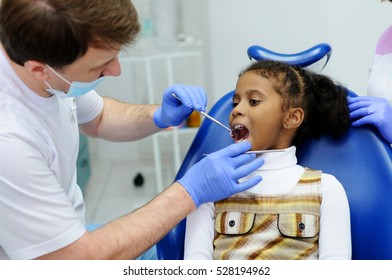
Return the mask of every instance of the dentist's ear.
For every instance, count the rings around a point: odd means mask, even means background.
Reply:
[[[36,79],[45,81],[46,80],[48,79],[49,75],[49,70],[46,66],[46,65],[40,62],[32,60],[28,60],[30,61],[25,62],[24,67],[29,73],[33,75]]]
[[[283,123],[284,128],[289,129],[297,128],[302,124],[304,117],[304,112],[302,108],[291,108],[286,112],[286,116]]]

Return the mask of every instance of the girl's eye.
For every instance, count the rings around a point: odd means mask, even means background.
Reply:
[[[236,107],[240,102],[241,101],[236,98],[233,98],[232,103],[233,107]]]
[[[249,100],[249,104],[253,106],[259,105],[258,104],[262,101],[258,100],[253,99]]]

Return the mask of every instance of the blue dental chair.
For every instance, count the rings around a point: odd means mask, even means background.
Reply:
[[[352,240],[352,258],[356,260],[392,260],[392,150],[390,144],[383,139],[373,127],[366,126],[358,128],[350,127],[348,133],[338,140],[326,137],[306,142],[297,152],[299,164],[323,171],[334,175],[344,186],[350,205]],[[213,152],[234,143],[228,133],[219,129],[211,121],[206,120],[201,125],[177,174],[176,179],[181,178],[186,171],[206,154]],[[301,53],[288,55],[275,53],[258,46],[253,46],[248,49],[249,58],[258,60],[272,58],[294,64],[300,63],[305,67],[321,60],[327,62],[332,49],[326,44],[321,44]],[[183,259],[184,241],[186,221],[185,218],[157,244],[158,259],[174,260]],[[211,109],[209,114],[223,123],[228,124],[229,115],[232,109],[232,91],[223,96]],[[356,96],[353,92],[347,90],[347,96]]]

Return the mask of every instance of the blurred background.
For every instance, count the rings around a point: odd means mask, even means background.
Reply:
[[[132,103],[160,103],[164,88],[176,83],[197,85],[206,88],[209,100],[209,108],[224,94],[234,89],[238,74],[249,62],[246,49],[252,45],[259,45],[274,51],[284,53],[300,52],[320,43],[328,43],[332,48],[332,57],[323,72],[360,95],[366,95],[367,83],[377,41],[382,32],[392,24],[392,4],[373,0],[296,0],[133,0],[139,13],[142,30],[138,42],[119,53],[123,72],[120,77],[108,78],[98,89],[99,94]],[[106,141],[81,137],[80,158],[78,163],[79,179],[86,201],[88,223],[104,223],[143,205],[172,182],[180,164],[197,130],[197,125],[185,124],[181,128],[167,130],[141,141],[130,143],[111,143]]]

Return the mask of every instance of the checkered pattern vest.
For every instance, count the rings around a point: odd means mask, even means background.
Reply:
[[[286,259],[318,259],[318,241],[320,214],[320,207],[322,198],[321,189],[321,171],[306,169],[304,173],[294,188],[287,193],[280,195],[256,195],[245,192],[237,194],[227,199],[215,203],[215,234],[213,259],[240,259],[244,260],[255,259],[277,260]]]

